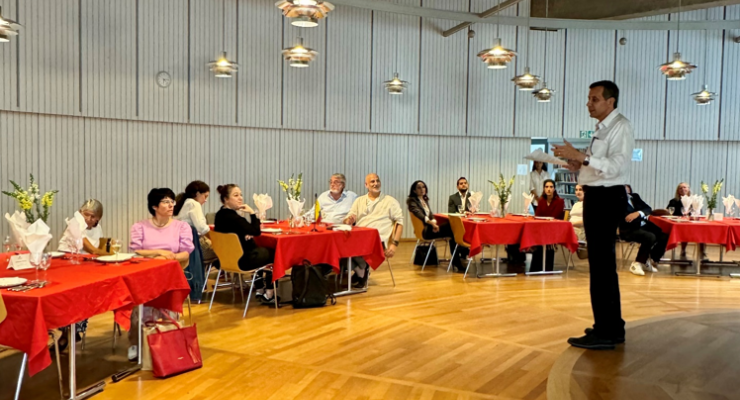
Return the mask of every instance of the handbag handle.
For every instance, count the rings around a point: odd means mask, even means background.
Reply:
[[[179,323],[170,316],[168,311],[163,309],[159,309],[160,313],[165,316],[165,318],[169,320],[171,322],[176,326],[178,330],[182,328]],[[161,332],[158,327],[154,328],[156,329],[158,333],[162,333]]]

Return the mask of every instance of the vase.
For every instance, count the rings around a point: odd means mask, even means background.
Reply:
[[[715,220],[714,215],[714,210],[713,208],[709,208],[708,211],[707,220],[709,221],[713,221]]]
[[[499,211],[500,215],[502,218],[505,217],[508,211],[508,207],[509,203],[507,202],[504,204],[503,202],[500,206],[500,210]]]

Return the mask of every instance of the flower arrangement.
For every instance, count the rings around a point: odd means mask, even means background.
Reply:
[[[301,172],[295,180],[292,173],[287,183],[279,179],[278,182],[282,189],[287,194],[288,200],[299,200],[300,198],[302,186],[302,174]]]
[[[506,208],[511,197],[511,188],[513,185],[516,176],[512,176],[508,183],[506,181],[502,173],[499,176],[499,181],[495,182],[490,180],[489,181],[494,187],[497,193],[499,200],[499,205],[501,212],[501,216],[505,215]]]
[[[705,197],[707,201],[707,209],[712,210],[717,207],[717,196],[721,189],[723,184],[724,178],[715,182],[712,188],[711,195],[710,197],[709,192],[709,187],[705,182],[701,181],[701,190]]]
[[[30,174],[30,187],[26,190],[11,179],[10,182],[14,188],[13,192],[2,191],[3,194],[13,198],[17,201],[19,207],[24,213],[26,217],[26,221],[30,224],[41,218],[46,223],[49,216],[50,209],[53,205],[55,195],[60,191],[54,190],[46,192],[42,195],[40,194],[39,187],[32,174]]]

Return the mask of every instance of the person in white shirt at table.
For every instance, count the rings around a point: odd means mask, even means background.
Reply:
[[[80,207],[79,211],[87,224],[86,228],[82,233],[83,245],[81,253],[85,254],[104,255],[108,255],[112,253],[100,248],[100,239],[104,237],[102,228],[99,223],[103,215],[103,207],[100,201],[93,199],[89,199]],[[74,242],[66,229],[59,243],[58,250],[65,252],[74,252]]]
[[[399,202],[394,198],[381,192],[381,182],[379,176],[372,172],[365,177],[365,185],[369,194],[358,197],[354,202],[347,216],[343,222],[347,224],[377,229],[384,246],[386,258],[391,258],[395,255],[403,229],[403,214]],[[353,257],[353,261],[356,265],[354,279],[356,288],[362,288],[366,286],[369,273],[368,264],[360,257]],[[393,231],[394,223],[398,225],[394,233]]]
[[[210,187],[203,181],[196,180],[187,185],[184,192],[177,195],[175,200],[176,204],[173,211],[174,218],[181,221],[186,222],[197,231],[198,237],[193,239],[198,240],[201,248],[203,260],[212,260],[216,258],[215,252],[213,250],[209,235],[210,229],[203,211],[203,207],[210,195]]]
[[[583,188],[580,184],[575,186],[575,194],[578,200],[572,207],[570,211],[570,220],[569,220],[572,224],[579,241],[586,241],[585,232],[583,222],[583,199],[584,197]]]
[[[341,223],[347,215],[358,196],[355,192],[344,190],[346,186],[346,178],[344,174],[336,173],[330,176],[330,188],[318,196],[321,213],[321,220],[330,223]],[[304,215],[313,220],[315,213],[315,202],[314,206]]]

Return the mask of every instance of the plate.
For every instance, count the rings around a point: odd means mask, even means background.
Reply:
[[[451,216],[462,217],[463,215],[464,214],[454,213],[448,213],[444,215]]]
[[[554,220],[554,218],[552,217],[538,216],[533,217],[536,219],[543,220]]]
[[[473,214],[477,215],[487,215],[490,213],[486,212],[480,211]]]
[[[9,277],[5,278],[0,278],[0,288],[7,288],[21,285],[27,282],[27,278],[13,277]]]
[[[526,217],[530,217],[531,215],[531,214],[515,213],[510,214],[514,216]]]
[[[276,228],[263,228],[262,227],[261,232],[266,233],[278,233],[282,232],[282,229]]]
[[[262,223],[260,224],[275,224],[276,222],[277,221],[269,220],[265,220],[260,222]]]
[[[50,253],[53,258],[60,257],[64,256],[66,253],[58,251],[53,251],[55,252],[50,252]]]
[[[488,221],[487,219],[483,218],[468,218],[469,221],[478,222],[484,222]]]
[[[118,262],[127,261],[134,257],[137,254],[131,253],[120,253],[116,255],[109,255],[97,257],[96,261],[107,262]]]

